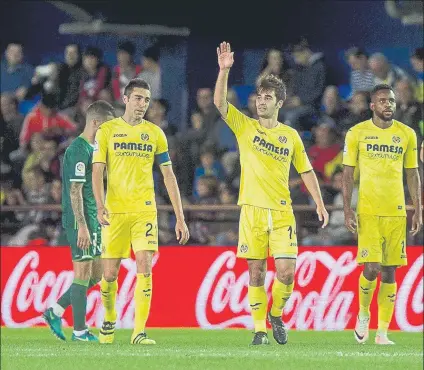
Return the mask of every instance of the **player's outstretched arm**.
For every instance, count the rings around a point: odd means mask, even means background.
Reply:
[[[104,200],[105,199],[104,194],[104,184],[103,180],[104,172],[106,165],[105,163],[95,162],[93,165],[92,180],[94,197],[95,197],[97,208],[97,217],[100,224],[104,226],[109,224],[105,217],[108,217],[108,212],[105,207]]]
[[[345,224],[346,228],[353,233],[357,232],[356,231],[356,218],[355,213],[351,207],[352,195],[354,184],[354,175],[355,167],[344,165],[343,174],[343,184],[342,188],[343,192],[343,200],[344,206]]]
[[[319,220],[323,222],[322,228],[326,227],[329,221],[329,216],[324,204],[317,177],[316,176],[315,171],[311,170],[301,174],[302,179],[304,183],[312,197],[317,206],[316,212],[317,212]]]
[[[185,221],[180,193],[177,181],[171,165],[161,165],[160,167],[162,174],[164,178],[164,182],[174,210],[177,220],[175,228],[176,237],[180,244],[184,244],[188,241],[189,237],[189,231]]]
[[[411,233],[414,236],[418,234],[421,229],[423,225],[423,220],[421,206],[422,202],[421,195],[421,190],[422,192],[420,177],[419,172],[417,168],[405,168],[406,173],[406,177],[408,189],[413,203],[414,209],[414,214],[412,218],[412,222]]]
[[[230,44],[224,41],[220,45],[217,49],[218,60],[219,68],[220,68],[215,88],[214,95],[214,103],[223,118],[225,119],[227,115],[228,104],[227,103],[227,93],[228,77],[230,69],[234,62],[234,52],[231,52],[231,48]]]
[[[84,214],[83,199],[82,190],[83,186],[83,182],[71,182],[70,189],[70,196],[72,209],[73,211],[78,228],[78,233],[77,246],[82,249],[87,249],[91,244],[90,234],[87,225]]]

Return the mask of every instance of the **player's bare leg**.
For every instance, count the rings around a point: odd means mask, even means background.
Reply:
[[[157,343],[152,339],[148,338],[145,329],[146,323],[149,315],[152,296],[152,263],[154,252],[152,251],[146,251],[142,250],[135,253],[137,269],[137,281],[134,293],[135,307],[135,315],[134,330],[131,339],[131,344],[138,344],[151,345]]]
[[[102,259],[103,273],[103,277],[101,281],[101,297],[105,310],[105,317],[100,331],[99,340],[101,344],[109,344],[113,343],[114,339],[116,320],[116,296],[118,288],[117,280],[121,261],[120,259],[112,258]]]
[[[254,337],[251,343],[253,345],[258,345],[269,344],[267,333],[266,325],[267,295],[264,286],[266,271],[266,260],[259,260],[249,259],[248,261],[249,277],[248,298],[254,323],[254,328],[255,330]]]
[[[278,344],[286,344],[288,340],[288,331],[284,324],[282,317],[283,310],[293,291],[296,260],[294,259],[280,258],[275,258],[276,276],[273,284],[272,291],[273,303],[270,311],[268,314],[268,320],[272,326],[274,339],[276,340]]]
[[[397,287],[395,278],[396,266],[381,266],[381,282],[378,295],[378,328],[375,340],[375,344],[386,345],[391,345],[395,344],[394,342],[389,340],[387,336],[388,327],[392,319],[396,297]]]
[[[381,268],[380,264],[375,262],[366,262],[362,273],[359,279],[359,289],[358,293],[359,297],[359,307],[360,307],[354,332],[354,336],[357,342],[362,344],[368,340],[369,334],[370,313],[369,309],[375,289],[378,275]]]

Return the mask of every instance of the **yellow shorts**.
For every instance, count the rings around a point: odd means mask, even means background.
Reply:
[[[266,259],[269,255],[275,258],[285,258],[296,259],[298,251],[296,225],[296,221],[293,212],[286,212],[257,207],[248,205],[243,205],[241,209],[239,228],[239,239],[237,256],[241,258],[252,259]]]
[[[366,262],[377,262],[384,266],[402,266],[407,265],[406,244],[406,230],[407,224],[406,217],[387,217],[362,214],[357,215],[358,223],[358,249],[357,260],[358,264],[362,264]]]
[[[135,253],[143,250],[158,251],[158,245],[157,212],[144,212],[142,213],[121,213],[109,214],[108,221],[110,225],[102,227],[102,258],[129,258],[131,254],[131,247]]]

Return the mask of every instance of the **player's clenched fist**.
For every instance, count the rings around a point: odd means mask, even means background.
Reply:
[[[189,238],[189,231],[185,221],[177,220],[175,228],[176,236],[176,237],[179,242],[179,244],[183,244],[182,245],[186,244]]]
[[[107,209],[103,207],[104,208],[98,208],[97,217],[97,218],[99,222],[102,226],[106,226],[109,225],[109,222],[105,219],[109,217],[108,211]]]
[[[234,52],[231,52],[231,48],[230,44],[224,41],[220,45],[217,49],[218,61],[219,66],[221,70],[231,68],[234,62]]]

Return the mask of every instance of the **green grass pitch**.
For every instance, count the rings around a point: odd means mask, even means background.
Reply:
[[[360,345],[355,342],[352,331],[336,332],[290,331],[289,344],[282,346],[275,343],[270,332],[271,346],[249,347],[252,336],[251,331],[234,329],[211,331],[195,329],[149,329],[148,334],[158,342],[156,346],[129,345],[131,332],[127,330],[117,330],[114,344],[109,345],[75,342],[61,342],[53,336],[47,328],[14,329],[1,328],[1,370],[72,370],[77,369],[98,370],[185,369],[207,370],[212,369],[248,370],[283,369],[321,369],[395,369],[410,370],[423,368],[423,333],[413,333],[393,332],[389,337],[396,342],[396,346],[378,346],[374,344],[374,331],[370,335],[368,344]],[[69,339],[72,332],[66,328],[66,334]]]

